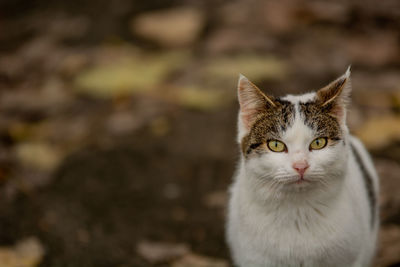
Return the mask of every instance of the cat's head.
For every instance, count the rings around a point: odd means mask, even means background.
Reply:
[[[267,188],[282,192],[304,191],[310,188],[319,188],[329,186],[344,175],[346,160],[346,138],[348,131],[346,124],[346,105],[351,90],[350,77],[350,70],[348,69],[345,74],[316,92],[296,96],[288,95],[282,98],[276,98],[264,93],[242,75],[239,79],[238,94],[240,106],[238,125],[239,130],[238,137],[243,158],[243,163],[247,174],[255,180],[254,185],[263,189]]]

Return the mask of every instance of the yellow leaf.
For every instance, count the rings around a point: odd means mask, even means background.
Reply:
[[[183,88],[179,91],[178,99],[178,103],[183,106],[186,107],[199,110],[211,110],[221,106],[227,103],[227,100],[231,100],[229,96],[224,96],[223,92],[215,90],[202,88],[189,87]]]
[[[200,34],[205,22],[204,14],[197,8],[185,7],[179,7],[166,10],[148,12],[140,15],[132,21],[132,31],[137,34],[147,39],[155,41],[160,44],[171,47],[180,47],[193,43]]]
[[[20,162],[25,165],[43,170],[52,170],[57,167],[61,160],[62,156],[59,150],[48,144],[40,142],[25,142],[16,145],[15,149],[16,155]]]
[[[38,239],[34,237],[30,237],[19,242],[13,247],[0,247],[0,267],[33,267],[38,266],[42,259],[44,255],[44,249],[42,245]]]
[[[369,120],[362,126],[356,131],[356,135],[360,138],[369,149],[375,149],[383,147],[391,143],[391,142],[400,140],[400,116],[387,115],[389,116],[382,116],[384,117],[374,118]]]
[[[206,76],[211,79],[213,78],[225,80],[235,80],[240,72],[245,75],[251,80],[255,82],[259,80],[267,78],[270,79],[279,80],[285,77],[287,73],[286,63],[279,59],[268,56],[244,55],[220,58],[215,59],[206,66],[204,71]]]
[[[172,72],[183,65],[187,58],[186,52],[176,52],[150,56],[144,56],[132,55],[126,58],[121,58],[117,59],[113,62],[99,64],[83,72],[76,77],[75,82],[75,86],[79,92],[85,93],[97,97],[113,97],[121,95],[127,95],[138,92],[152,90],[159,84]]]

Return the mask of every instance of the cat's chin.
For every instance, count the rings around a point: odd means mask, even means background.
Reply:
[[[315,188],[315,185],[311,184],[313,183],[302,182],[304,183],[296,183],[285,185],[282,189],[283,192],[303,192],[311,190]]]
[[[281,182],[283,186],[282,187],[283,191],[288,191],[292,192],[293,191],[297,192],[304,191],[314,188],[316,185],[316,181],[309,179],[306,177],[294,176],[293,178],[287,179]]]

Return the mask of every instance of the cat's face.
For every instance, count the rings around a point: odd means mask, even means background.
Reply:
[[[239,140],[244,160],[244,167],[254,183],[255,188],[262,190],[266,189],[278,192],[298,192],[313,188],[329,187],[334,181],[343,177],[346,161],[345,137],[347,133],[347,128],[345,123],[346,111],[345,105],[350,89],[349,71],[344,75],[316,93],[297,96],[289,95],[280,99],[265,95],[252,83],[242,76],[239,81],[239,100],[240,104],[239,121]]]

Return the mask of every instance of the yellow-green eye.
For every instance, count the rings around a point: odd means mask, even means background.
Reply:
[[[274,152],[282,152],[286,150],[286,147],[284,143],[280,141],[276,140],[269,140],[267,144],[269,149]]]
[[[317,138],[312,141],[310,145],[310,150],[318,150],[324,148],[327,144],[327,138],[323,137],[319,137],[321,138]]]

